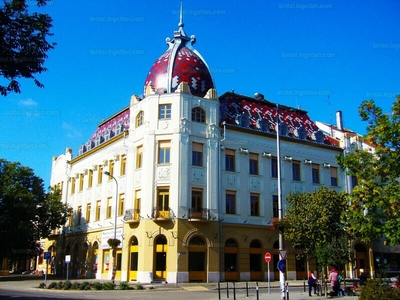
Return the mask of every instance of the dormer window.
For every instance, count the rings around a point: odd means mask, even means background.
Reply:
[[[284,123],[283,123],[279,125],[280,132],[278,133],[282,136],[287,136],[288,132],[288,126]]]
[[[305,140],[307,137],[307,131],[304,127],[300,127],[298,130],[298,138],[301,140]]]
[[[105,134],[105,141],[107,141],[111,139],[112,135],[112,131],[109,129],[108,128]]]
[[[318,130],[315,134],[316,142],[319,143],[323,143],[325,138],[324,133],[320,130]]]
[[[102,136],[100,135],[98,135],[95,140],[95,145],[96,147],[100,145],[103,141],[104,140]]]
[[[263,132],[268,132],[269,130],[269,121],[265,119],[262,119],[260,123],[260,130]]]
[[[120,123],[118,123],[116,130],[116,135],[118,135],[122,133],[124,129],[124,126]]]
[[[94,145],[94,144],[92,140],[89,140],[86,144],[86,150],[88,151],[92,149]]]
[[[86,152],[86,146],[83,144],[82,143],[79,149],[79,155],[81,155]]]
[[[250,124],[248,116],[244,115],[241,115],[239,118],[239,122],[240,126],[245,127],[243,128],[248,128],[249,126],[249,122]]]

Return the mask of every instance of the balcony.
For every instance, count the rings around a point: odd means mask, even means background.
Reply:
[[[125,210],[125,214],[123,218],[123,221],[127,223],[135,223],[139,222],[141,218],[140,215],[140,209],[127,209],[129,210]]]
[[[189,209],[188,210],[188,220],[191,221],[207,221],[211,219],[210,213],[210,209],[202,208],[191,208]]]
[[[153,210],[152,217],[154,220],[163,221],[169,221],[174,215],[169,207],[160,208],[154,207]]]

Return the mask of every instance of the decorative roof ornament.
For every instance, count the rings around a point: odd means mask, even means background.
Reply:
[[[181,2],[180,13],[180,19],[178,25],[178,30],[174,31],[173,39],[167,38],[166,41],[168,47],[167,51],[156,60],[149,72],[145,81],[143,92],[145,97],[149,96],[147,86],[152,85],[156,93],[160,94],[178,92],[178,88],[181,82],[185,82],[188,84],[190,93],[195,96],[204,97],[209,89],[215,89],[215,85],[207,64],[199,52],[193,48],[193,44],[196,42],[196,38],[193,34],[189,39],[184,30],[182,3]]]

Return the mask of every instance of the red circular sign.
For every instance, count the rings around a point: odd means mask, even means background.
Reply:
[[[268,264],[271,260],[271,255],[268,251],[266,254],[265,252],[265,260]]]

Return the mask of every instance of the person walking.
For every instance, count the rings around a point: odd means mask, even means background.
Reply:
[[[316,276],[315,276],[313,271],[312,270],[309,274],[308,279],[309,295],[311,298],[312,294],[312,288],[314,288],[314,294],[318,294],[316,292],[317,283],[317,279]]]
[[[337,288],[338,280],[338,272],[337,274],[336,269],[332,268],[329,278],[329,279],[333,293],[333,296],[337,296],[338,294]]]

